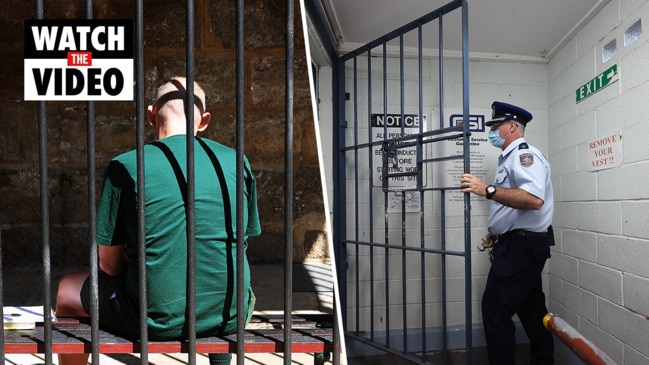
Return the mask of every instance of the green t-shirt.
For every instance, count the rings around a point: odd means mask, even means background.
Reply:
[[[186,182],[186,135],[176,135],[144,146],[146,245],[149,339],[184,339],[187,335],[186,321],[187,259],[186,214],[183,187]],[[227,187],[228,200],[223,198],[224,193],[212,161],[198,141],[194,143],[195,175],[196,325],[198,337],[236,331],[236,240],[236,210],[236,150],[212,141],[200,139],[213,151],[219,162]],[[138,306],[137,189],[136,151],[131,151],[113,159],[107,169],[97,216],[97,243],[104,246],[127,244],[125,251],[128,263],[124,284],[116,291],[115,299],[120,316],[124,322],[122,327],[132,331],[131,336],[139,336]],[[245,238],[261,234],[257,204],[256,183],[247,160],[245,160],[244,213]],[[251,289],[247,257],[244,262],[246,297],[246,312]],[[229,237],[226,222],[230,222],[234,237]]]

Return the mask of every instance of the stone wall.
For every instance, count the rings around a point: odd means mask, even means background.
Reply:
[[[257,178],[263,235],[250,239],[249,258],[252,263],[274,263],[283,261],[284,105],[284,80],[285,2],[277,0],[245,0],[245,150]],[[32,1],[7,0],[0,22],[2,46],[0,77],[3,81],[0,103],[3,131],[0,135],[0,239],[2,245],[2,259],[4,267],[40,265],[42,259],[37,102],[23,102],[23,21],[35,17]],[[52,265],[85,266],[88,261],[88,195],[86,102],[48,102],[46,106],[51,244]],[[294,115],[295,219],[298,232],[294,233],[296,260],[307,258],[326,259],[327,254],[323,223],[324,211],[308,77],[308,71],[298,1],[295,7]],[[195,6],[195,78],[206,89],[208,110],[213,114],[212,122],[204,136],[234,147],[236,110],[235,89],[236,53],[235,34],[235,6],[233,1],[197,0]],[[157,86],[172,75],[185,75],[185,2],[170,0],[144,0],[144,71],[146,100],[150,101]],[[95,102],[95,112],[97,185],[99,190],[104,168],[112,157],[136,146],[135,102]],[[133,19],[135,10],[131,0],[101,0],[93,3],[93,18],[98,19]],[[44,18],[85,18],[82,2],[62,0],[44,1]],[[152,129],[147,126],[146,141],[152,141]]]

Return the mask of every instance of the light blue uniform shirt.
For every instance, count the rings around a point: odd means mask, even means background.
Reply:
[[[488,231],[492,234],[502,234],[515,229],[521,229],[536,232],[545,232],[552,221],[554,208],[554,200],[551,179],[551,167],[546,157],[536,148],[527,144],[523,138],[519,138],[511,143],[499,156],[494,186],[498,187],[511,188],[520,188],[539,198],[545,202],[540,210],[521,210],[508,207],[495,201],[491,202]]]

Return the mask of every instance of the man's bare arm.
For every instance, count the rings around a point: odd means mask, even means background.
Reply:
[[[127,265],[127,261],[124,255],[124,250],[126,243],[121,245],[111,246],[99,246],[98,250],[99,260],[99,265],[102,271],[106,273],[111,276],[116,276],[122,273],[126,270]]]

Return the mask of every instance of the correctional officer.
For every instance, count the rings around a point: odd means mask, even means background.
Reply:
[[[536,148],[528,144],[524,138],[525,127],[532,119],[531,113],[517,106],[497,101],[492,104],[492,119],[485,124],[490,127],[489,140],[493,146],[503,149],[498,161],[494,184],[488,184],[471,174],[462,174],[460,181],[463,192],[483,196],[491,201],[487,235],[483,239],[483,245],[490,249],[493,259],[482,300],[483,319],[490,365],[514,365],[516,345],[514,314],[518,315],[531,344],[531,364],[554,364],[553,335],[544,328],[542,319],[547,312],[541,274],[546,261],[550,256],[550,247],[553,243],[551,224],[554,206],[550,164],[545,156]]]

